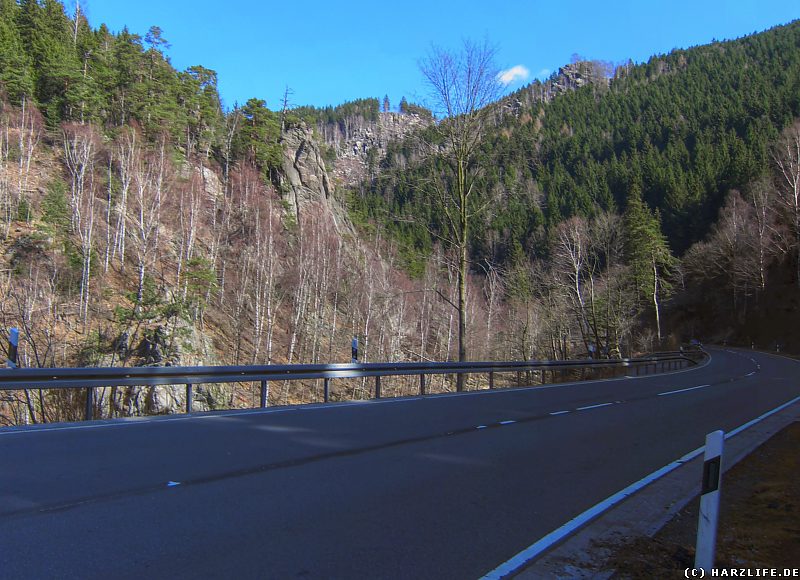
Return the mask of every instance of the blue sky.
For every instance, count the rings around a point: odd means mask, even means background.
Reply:
[[[394,108],[404,95],[411,101],[423,102],[426,94],[417,64],[433,43],[446,48],[458,48],[462,39],[487,40],[498,48],[497,65],[502,69],[528,74],[510,74],[509,91],[555,70],[576,55],[618,63],[629,58],[636,62],[646,61],[651,55],[719,40],[735,38],[800,18],[800,3],[795,0],[622,0],[610,2],[575,0],[512,0],[480,2],[470,0],[320,1],[233,0],[226,2],[203,0],[80,0],[93,28],[104,22],[116,33],[124,27],[143,36],[152,25],[159,26],[172,46],[166,52],[177,69],[199,64],[217,71],[224,104],[227,108],[253,97],[265,99],[270,108],[278,108],[285,88],[290,87],[292,105],[333,105],[358,98],[388,96]],[[67,10],[71,10],[76,0],[66,0]]]

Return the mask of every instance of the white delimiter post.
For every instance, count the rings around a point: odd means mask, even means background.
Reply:
[[[713,569],[714,563],[717,525],[719,510],[719,500],[722,470],[722,456],[724,437],[724,431],[716,431],[708,434],[706,438],[703,475],[696,550],[695,568],[709,572]]]

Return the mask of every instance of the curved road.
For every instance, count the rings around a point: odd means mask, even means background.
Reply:
[[[708,431],[733,429],[800,395],[800,362],[747,351],[711,349],[711,362],[695,369],[662,375],[543,387],[322,406],[0,430],[0,577],[17,578],[478,578],[572,518],[625,487],[702,445]]]

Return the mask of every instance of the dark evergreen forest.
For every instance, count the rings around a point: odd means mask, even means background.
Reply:
[[[542,92],[540,82],[524,88],[499,103],[496,127],[485,136],[478,164],[485,168],[481,177],[482,202],[489,200],[494,210],[471,230],[483,233],[473,239],[473,255],[477,263],[485,259],[508,266],[524,258],[547,255],[547,240],[556,225],[573,215],[589,217],[603,211],[624,212],[631,197],[642,197],[650,208],[658,211],[672,251],[680,255],[709,232],[728,190],[744,188],[750,182],[771,172],[770,146],[800,113],[800,23],[796,22],[738,40],[715,43],[651,58],[646,64],[619,66],[607,82],[594,83],[544,102],[530,98]],[[429,253],[438,224],[418,186],[427,169],[418,159],[414,140],[393,145],[379,177],[352,202],[359,214],[384,222],[405,244],[411,264],[417,253]],[[503,101],[525,103],[513,114],[503,111]],[[397,216],[426,216],[425,220],[396,221]]]

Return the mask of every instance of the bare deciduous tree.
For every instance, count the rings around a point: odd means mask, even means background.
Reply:
[[[565,280],[569,298],[584,346],[588,349],[591,331],[588,320],[585,299],[584,282],[589,264],[589,229],[586,221],[583,217],[576,216],[559,225],[556,232],[556,237],[553,252],[553,265],[560,279]]]
[[[80,295],[80,313],[85,329],[88,324],[89,292],[95,223],[94,165],[98,139],[92,127],[88,125],[67,125],[63,130],[64,161],[71,178],[70,198],[71,220],[71,228],[80,240],[80,247],[82,258],[82,271]]]
[[[787,213],[794,240],[796,266],[795,271],[797,285],[800,286],[800,121],[797,121],[784,132],[773,154],[773,158],[778,171],[777,186],[777,192],[780,200]]]
[[[752,183],[748,189],[749,201],[753,207],[756,230],[752,242],[755,247],[758,276],[758,285],[761,290],[765,290],[767,270],[769,265],[777,250],[776,242],[779,237],[776,222],[775,210],[773,202],[775,194],[774,189],[767,180],[762,179]]]
[[[491,105],[500,95],[501,86],[498,80],[498,71],[494,63],[495,50],[485,42],[481,44],[465,41],[460,52],[456,53],[435,47],[419,65],[430,92],[434,110],[443,119],[435,126],[436,140],[430,144],[434,155],[430,179],[421,186],[430,193],[440,212],[444,223],[443,230],[438,233],[443,242],[457,254],[457,268],[458,360],[467,361],[467,278],[469,270],[468,246],[470,237],[469,223],[487,208],[486,198],[478,202],[478,179],[483,168],[477,162],[478,147],[485,128],[492,117]],[[457,391],[463,390],[463,375],[458,375]]]
[[[161,137],[154,151],[150,152],[147,159],[140,158],[134,165],[133,180],[133,199],[129,206],[131,221],[135,229],[133,238],[137,260],[138,283],[137,288],[137,305],[142,303],[146,272],[155,259],[155,255],[158,245],[161,222],[161,210],[166,182],[168,145],[165,137]]]

